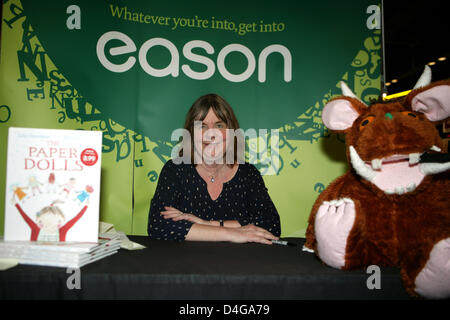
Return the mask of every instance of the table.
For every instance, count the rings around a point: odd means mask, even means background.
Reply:
[[[116,254],[80,268],[80,289],[68,289],[67,280],[73,274],[62,268],[20,265],[6,271],[0,271],[0,299],[156,299],[207,300],[211,299],[228,300],[243,299],[247,300],[336,299],[409,299],[401,283],[399,270],[395,268],[381,268],[380,275],[381,289],[368,289],[367,281],[374,274],[365,270],[351,271],[341,271],[322,264],[315,255],[301,250],[305,239],[301,238],[284,238],[297,246],[267,245],[250,243],[246,244],[195,242],[176,242],[152,240],[143,236],[128,236],[131,240],[146,246],[144,250],[130,251],[122,249]]]

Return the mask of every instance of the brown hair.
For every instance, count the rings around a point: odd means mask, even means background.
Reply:
[[[50,205],[43,208],[38,212],[36,213],[36,217],[38,218],[43,215],[49,213],[53,214],[54,215],[58,215],[64,219],[65,219],[64,215],[59,207],[55,206],[54,205],[54,204],[59,203],[64,203],[56,199],[56,201],[52,202]]]
[[[218,118],[222,120],[226,125],[227,129],[235,130],[240,128],[238,121],[233,110],[227,101],[217,94],[207,94],[198,98],[193,104],[187,113],[185,121],[184,127],[190,134],[190,145],[191,163],[194,163],[194,121],[203,121],[207,115],[210,109],[212,109]],[[234,161],[237,162],[237,145],[236,138],[234,138]],[[180,156],[183,156],[183,149],[180,150]],[[184,148],[186,148],[187,144],[184,144]]]

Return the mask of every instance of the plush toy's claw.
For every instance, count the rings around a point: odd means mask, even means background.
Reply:
[[[334,200],[329,202],[325,201],[319,208],[316,216],[315,225],[315,232],[317,243],[317,252],[322,261],[335,268],[342,268],[345,264],[345,253],[348,236],[353,226],[355,219],[355,208],[354,203],[351,199],[345,198]]]
[[[425,266],[416,278],[415,283],[417,293],[426,298],[435,299],[441,299],[450,298],[450,238],[447,238],[435,244],[430,254],[430,257]]]

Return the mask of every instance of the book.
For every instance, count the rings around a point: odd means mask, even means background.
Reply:
[[[19,264],[25,264],[47,266],[73,268],[79,268],[85,265],[117,253],[120,247],[121,243],[120,237],[116,235],[113,236],[100,234],[97,242],[54,242],[32,241],[8,241],[0,240],[0,259],[16,259]]]
[[[5,241],[88,242],[98,242],[102,131],[97,131],[43,129],[18,128],[10,127],[8,133],[8,141],[4,236]]]

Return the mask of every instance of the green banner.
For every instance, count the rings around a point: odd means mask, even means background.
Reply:
[[[342,138],[328,133],[320,118],[323,105],[331,97],[340,94],[339,81],[344,80],[355,93],[367,102],[379,95],[380,79],[380,35],[377,3],[372,1],[312,1],[308,3],[282,0],[276,1],[160,1],[8,0],[3,2],[0,72],[0,192],[4,195],[5,187],[7,128],[11,126],[45,128],[103,130],[101,218],[129,234],[146,234],[148,209],[162,166],[170,157],[175,141],[171,141],[172,131],[183,126],[186,112],[197,97],[207,93],[218,93],[231,104],[243,129],[267,130],[278,129],[278,137],[264,136],[248,142],[247,148],[257,150],[258,159],[246,159],[254,163],[263,175],[270,194],[281,216],[282,236],[304,236],[307,220],[313,201],[326,186],[347,168]],[[269,149],[280,161],[265,161]],[[3,200],[0,204],[0,227],[3,233]],[[275,139],[279,149],[270,150],[271,139]]]

